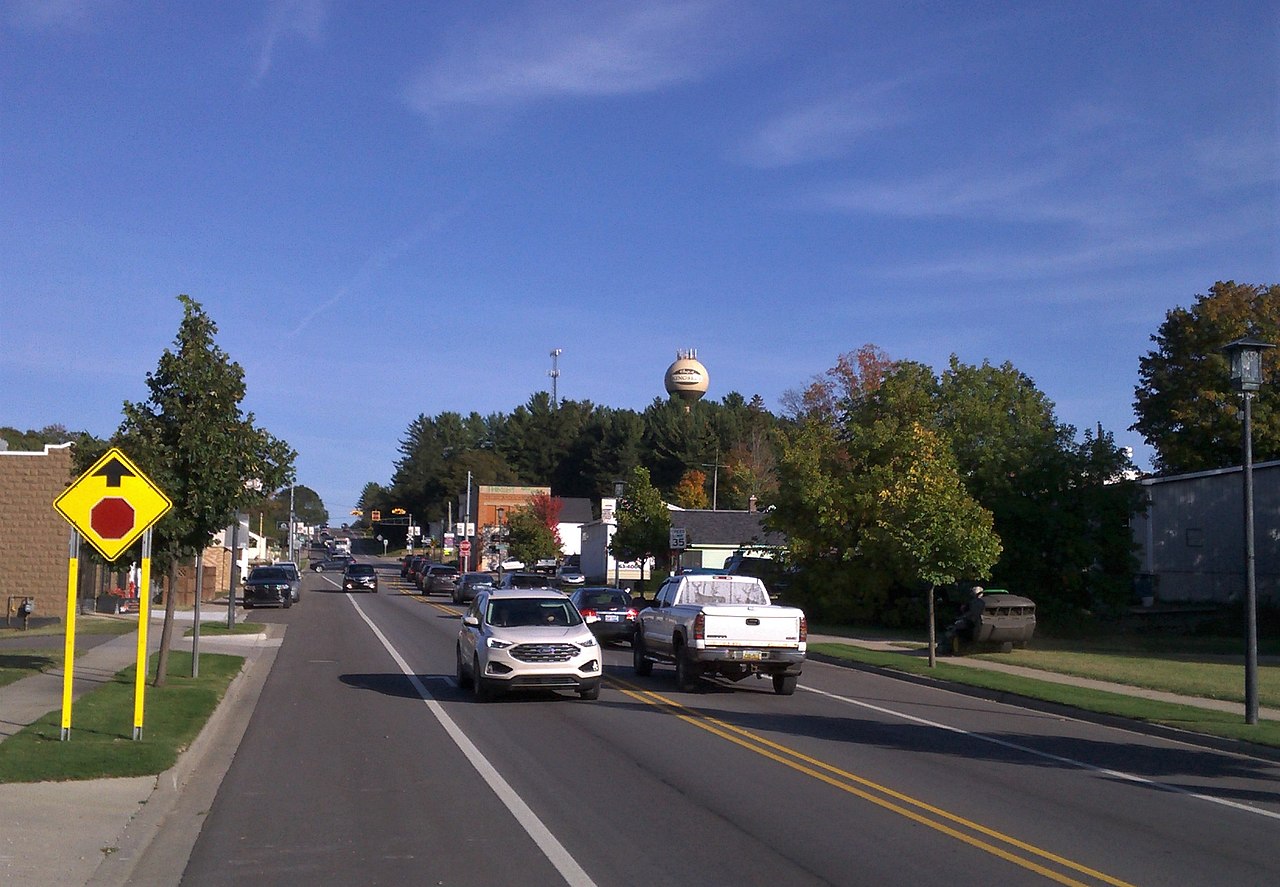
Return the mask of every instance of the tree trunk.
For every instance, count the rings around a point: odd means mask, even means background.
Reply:
[[[927,617],[928,621],[928,664],[930,668],[936,667],[936,643],[935,586],[931,584],[928,591]]]
[[[165,601],[165,613],[157,659],[157,673],[153,683],[153,687],[163,687],[166,680],[169,650],[176,605],[176,592],[178,561],[175,557],[170,563],[169,567]]]

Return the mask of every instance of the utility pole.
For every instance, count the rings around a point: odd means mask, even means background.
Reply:
[[[562,353],[562,349],[556,348],[551,351],[550,355],[552,359],[552,368],[548,374],[552,380],[552,409],[558,409],[558,380],[560,373],[558,366],[558,358]]]
[[[463,537],[468,543],[468,552],[462,555],[463,572],[469,571],[470,567],[470,551],[471,499],[471,492],[472,474],[469,470],[467,473],[467,482]]]
[[[713,478],[713,494],[712,511],[717,510],[718,498],[718,471],[720,467],[728,467],[719,463],[718,447],[717,447],[715,459],[715,463],[702,463],[702,467],[711,467],[714,469]]]

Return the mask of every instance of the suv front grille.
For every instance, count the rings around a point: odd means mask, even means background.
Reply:
[[[514,659],[524,662],[533,663],[566,662],[570,660],[579,653],[579,648],[571,644],[560,643],[542,644],[525,643],[513,647],[510,654]]]

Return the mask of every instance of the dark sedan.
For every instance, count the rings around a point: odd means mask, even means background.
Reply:
[[[241,598],[244,609],[251,609],[257,606],[280,606],[286,608],[292,607],[294,582],[288,570],[280,566],[259,566],[253,568],[241,587]]]
[[[370,591],[377,594],[378,588],[378,579],[376,571],[372,564],[362,563],[351,563],[346,567],[343,577],[343,589],[349,591]]]
[[[458,569],[452,565],[431,564],[424,573],[421,588],[424,594],[445,594],[452,597],[458,577]]]
[[[452,594],[452,602],[458,604],[469,602],[474,599],[480,590],[495,588],[495,582],[493,576],[486,572],[469,572],[459,575]]]
[[[628,594],[620,589],[608,587],[585,587],[574,590],[569,596],[597,639],[603,643],[614,641],[633,641],[636,629],[637,610]]]
[[[317,562],[313,562],[310,566],[313,571],[320,572],[334,570],[345,570],[348,566],[354,562],[354,556],[343,554],[335,554]]]

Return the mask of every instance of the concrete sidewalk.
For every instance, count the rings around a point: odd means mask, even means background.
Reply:
[[[994,661],[964,656],[944,656],[937,659],[946,664],[1009,674],[1047,682],[1109,692],[1117,694],[1236,714],[1244,718],[1244,703],[1182,695],[1052,672]],[[918,642],[810,634],[808,643],[846,644],[884,652],[898,653],[906,657],[923,659],[928,657],[927,646]],[[1280,721],[1280,709],[1259,708],[1259,720]]]
[[[209,804],[244,730],[282,638],[283,626],[272,625],[264,635],[201,636],[200,652],[245,655],[245,666],[199,737],[170,770],[158,776],[63,782],[0,784],[0,883],[38,887],[95,884],[177,883],[198,830],[199,811],[189,812],[190,805]],[[32,676],[0,688],[0,741],[62,706],[63,671],[60,665],[56,670]],[[136,661],[138,636],[136,631],[97,644],[77,658],[73,678],[73,699],[97,687]],[[193,624],[190,612],[176,614],[172,650],[191,650],[193,639],[181,637]],[[148,630],[148,650],[158,649],[163,614],[157,614]],[[156,842],[170,845],[148,855],[150,873],[137,872],[145,852]],[[74,706],[70,742],[75,739]]]

